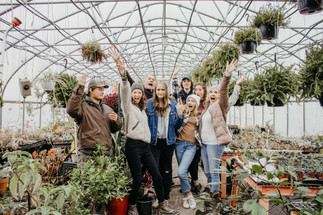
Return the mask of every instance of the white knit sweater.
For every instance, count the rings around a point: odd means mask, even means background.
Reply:
[[[147,116],[144,110],[141,111],[137,106],[132,104],[131,91],[130,85],[128,81],[122,81],[121,84],[121,105],[125,119],[125,129],[127,132],[127,138],[130,138],[136,140],[140,140],[146,143],[150,143],[151,136],[150,131],[148,125],[148,121]]]

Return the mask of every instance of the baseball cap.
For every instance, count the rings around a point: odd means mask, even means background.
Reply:
[[[186,75],[182,77],[182,81],[185,79],[187,79],[191,81],[192,81],[191,77],[188,75]]]
[[[102,87],[107,88],[109,87],[104,81],[98,78],[95,78],[91,79],[89,83],[88,88],[98,87]]]

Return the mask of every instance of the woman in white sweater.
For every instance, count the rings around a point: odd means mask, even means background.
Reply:
[[[154,185],[160,205],[160,212],[166,214],[172,214],[173,210],[168,207],[164,202],[164,198],[162,178],[152,152],[150,151],[149,144],[151,138],[146,112],[145,114],[146,104],[146,98],[144,92],[144,88],[141,84],[135,83],[131,87],[127,79],[125,67],[125,63],[119,59],[119,53],[114,49],[109,49],[110,54],[116,62],[122,78],[121,87],[121,104],[125,120],[125,132],[127,139],[125,147],[125,152],[133,180],[132,188],[129,199],[129,206],[128,215],[136,214],[136,201],[138,197],[138,191],[141,185],[142,172],[141,169],[141,164],[142,162],[153,178]]]

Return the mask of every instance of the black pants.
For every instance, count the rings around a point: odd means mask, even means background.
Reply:
[[[197,149],[194,157],[190,165],[188,170],[191,176],[191,180],[194,181],[198,180],[198,171],[199,163],[201,155],[201,147],[197,147],[199,148]]]
[[[175,144],[169,145],[167,145],[166,139],[158,139],[156,145],[150,145],[150,147],[151,151],[155,158],[156,162],[159,167],[160,173],[162,177],[163,184],[164,190],[164,199],[168,201],[172,182],[172,159],[175,147]]]
[[[154,157],[148,145],[142,141],[135,140],[128,138],[126,142],[125,148],[125,152],[127,160],[129,165],[133,180],[132,189],[130,193],[129,202],[130,205],[135,205],[138,197],[138,191],[141,185],[142,174],[141,167],[141,162],[147,168],[153,179],[155,190],[159,201],[162,202],[164,201],[164,193],[162,184],[162,178],[157,165],[155,161]]]

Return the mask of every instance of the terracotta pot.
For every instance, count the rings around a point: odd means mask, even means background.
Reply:
[[[4,194],[8,184],[9,179],[7,176],[7,178],[0,180],[0,194],[3,195]]]
[[[306,175],[311,178],[315,178],[315,173],[307,173]]]
[[[127,196],[122,199],[114,199],[110,200],[108,204],[106,205],[105,206],[105,210],[107,215],[125,215],[127,214],[128,204],[128,196]]]
[[[287,180],[284,180],[284,182],[288,182],[289,178],[289,174],[287,173],[286,173],[283,175],[278,176],[279,179],[281,179],[285,178]]]
[[[318,179],[323,179],[323,174],[321,173],[317,173],[316,176]]]
[[[263,25],[259,27],[262,39],[266,40],[270,40],[275,39],[278,37],[278,29],[277,25]]]
[[[297,175],[299,179],[303,179],[304,174],[302,173],[297,173]]]
[[[313,14],[317,13],[321,11],[323,7],[321,6],[323,5],[322,0],[298,0],[297,3],[298,9],[301,14]]]
[[[15,27],[19,26],[22,22],[17,18],[15,17],[12,21],[12,25]]]
[[[247,41],[240,44],[241,53],[244,54],[249,54],[254,53],[255,49],[255,42],[253,41]]]

